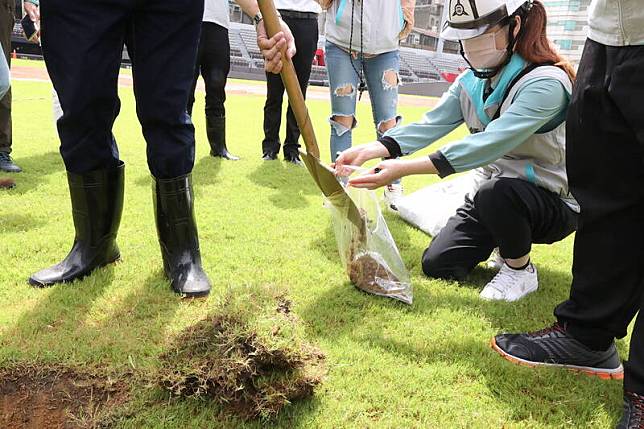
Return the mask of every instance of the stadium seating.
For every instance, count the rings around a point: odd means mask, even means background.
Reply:
[[[459,55],[448,54],[403,47],[401,49],[400,76],[402,83],[446,81],[446,77],[450,80],[468,66]],[[261,54],[257,46],[255,29],[250,25],[233,22],[230,29],[231,52],[232,58],[231,63],[234,67],[253,68],[263,70],[263,63]],[[328,79],[325,67],[314,65],[311,74],[311,82],[315,84],[328,84]],[[320,36],[318,47],[323,48],[325,43],[324,36]]]

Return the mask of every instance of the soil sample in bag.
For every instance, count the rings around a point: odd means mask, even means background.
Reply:
[[[383,296],[389,296],[400,292],[399,288],[394,286],[399,283],[398,278],[394,275],[388,267],[383,258],[379,253],[372,250],[367,250],[367,236],[369,229],[369,220],[365,210],[360,209],[360,213],[363,223],[361,230],[355,230],[350,245],[347,271],[351,282],[358,288],[366,292]]]
[[[358,208],[359,220],[351,219],[345,213],[330,205],[333,216],[336,238],[343,263],[350,281],[359,289],[367,293],[399,300],[407,304],[412,304],[413,294],[408,274],[380,211],[377,200],[371,191],[364,193],[356,191],[356,204]]]
[[[382,259],[379,255],[372,252],[367,252],[353,258],[349,265],[348,270],[349,277],[352,283],[358,288],[367,292],[382,295],[389,295],[390,290],[384,286],[387,284],[398,283],[399,281],[393,273],[378,259]]]

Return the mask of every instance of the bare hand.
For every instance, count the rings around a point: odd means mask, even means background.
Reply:
[[[335,162],[331,164],[331,167],[335,169],[336,176],[347,177],[351,175],[355,169],[350,167],[358,167],[371,158],[364,157],[365,145],[350,148],[340,153]]]
[[[38,30],[36,34],[29,41],[36,43],[40,43],[40,35],[39,24],[40,18],[39,7],[29,2],[24,2],[23,4],[25,11],[29,17],[31,21],[35,23],[36,27]]]
[[[265,70],[276,74],[280,73],[283,66],[281,54],[284,50],[288,58],[292,58],[296,53],[295,42],[290,29],[287,24],[280,19],[281,27],[281,31],[275,34],[272,38],[268,39],[263,19],[257,26],[257,43],[265,59]]]
[[[389,156],[389,151],[378,141],[353,147],[346,150],[341,153],[331,167],[335,169],[337,176],[347,177],[355,170],[348,166],[358,167],[370,160]]]
[[[40,19],[39,7],[29,2],[24,2],[23,6],[25,11],[33,22],[37,23],[41,20]]]
[[[393,159],[391,160],[387,160],[380,163],[366,174],[358,176],[349,180],[349,185],[358,188],[364,188],[372,190],[384,186],[388,185],[399,179],[405,175],[405,170],[406,162],[398,159]]]

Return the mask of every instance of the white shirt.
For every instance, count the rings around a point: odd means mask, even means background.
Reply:
[[[290,10],[300,12],[307,12],[320,13],[321,9],[318,3],[314,0],[274,0],[274,3],[277,9],[286,10]]]
[[[619,46],[644,45],[644,10],[641,0],[594,0],[588,8],[589,20],[589,38],[604,45]]]
[[[377,55],[399,49],[399,35],[405,24],[401,0],[368,0],[363,2],[363,13],[361,13],[359,3],[355,0],[342,0],[344,1],[334,1],[331,6],[326,12],[325,32],[326,40],[346,50],[350,48],[356,52],[360,51],[361,32],[363,40],[363,50],[365,54]],[[356,2],[355,14],[352,13],[354,1]],[[353,36],[351,38],[352,16],[353,15]]]
[[[229,28],[229,5],[228,0],[204,0],[204,9],[203,22],[212,22],[221,26],[225,28]]]

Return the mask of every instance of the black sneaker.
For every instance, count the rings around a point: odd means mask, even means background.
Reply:
[[[564,326],[556,323],[550,327],[534,332],[518,334],[504,334],[498,335],[491,340],[491,347],[510,362],[531,367],[541,366],[554,367],[560,367],[590,375],[598,376],[603,379],[623,379],[623,369],[614,343],[605,351],[593,351],[568,334]]]
[[[0,152],[0,170],[11,173],[18,173],[22,171],[20,167],[14,163],[11,157],[8,153],[4,152]]]
[[[644,396],[630,392],[625,392],[624,397],[623,413],[622,418],[615,429],[644,429]]]

